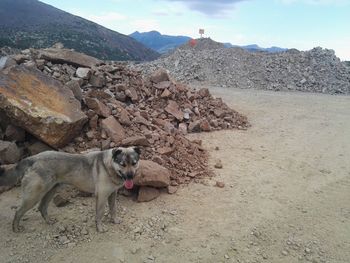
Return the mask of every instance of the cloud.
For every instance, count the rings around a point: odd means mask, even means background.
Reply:
[[[350,0],[279,0],[277,1],[286,4],[300,3],[312,5],[345,5],[350,4]]]
[[[99,24],[107,24],[113,22],[119,21],[127,19],[128,18],[124,15],[116,12],[107,12],[102,14],[96,15],[89,14],[84,16],[87,19],[95,22]]]
[[[235,4],[240,3],[238,2],[249,1],[247,0],[215,0],[217,1],[209,0],[165,0],[163,1],[177,2],[181,3],[185,5],[190,9],[212,17],[223,17],[227,16],[228,13],[234,9]]]

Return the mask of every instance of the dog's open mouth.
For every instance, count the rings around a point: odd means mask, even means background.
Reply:
[[[134,182],[133,184],[133,180],[129,179],[128,179],[124,181],[124,187],[129,190],[133,188]]]

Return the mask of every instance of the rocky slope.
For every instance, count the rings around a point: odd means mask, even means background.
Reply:
[[[146,47],[129,36],[124,35],[77,16],[68,13],[36,0],[0,0],[0,47],[7,46],[23,49],[32,47],[35,48],[45,48],[51,46],[57,42],[61,42],[68,48],[72,48],[76,50],[101,59],[116,60],[134,60],[139,61],[152,60],[158,57],[158,53]]]
[[[188,44],[182,46],[170,54],[150,63],[143,64],[138,66],[146,71],[152,71],[160,67],[167,69],[178,81],[182,81],[188,83],[205,83],[214,86],[271,90],[315,92],[334,94],[350,94],[350,68],[336,56],[333,50],[323,49],[318,47],[308,51],[299,51],[295,49],[277,53],[257,52],[252,53],[239,48],[222,48],[220,44],[208,39],[199,39],[196,46],[192,47]]]

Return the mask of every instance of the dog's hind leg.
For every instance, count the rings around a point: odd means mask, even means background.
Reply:
[[[19,223],[24,214],[30,209],[34,207],[42,198],[48,191],[52,186],[45,184],[41,177],[36,172],[32,171],[25,175],[22,181],[22,203],[20,207],[16,212],[14,218],[12,226],[14,232],[20,232],[24,228],[19,226]]]
[[[38,208],[43,218],[47,224],[53,224],[57,221],[54,219],[49,217],[47,212],[48,206],[53,197],[56,192],[56,191],[59,186],[59,184],[57,184],[51,188],[52,189],[48,191],[41,200],[41,201]]]

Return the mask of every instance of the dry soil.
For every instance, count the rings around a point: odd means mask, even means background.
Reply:
[[[228,105],[248,116],[253,126],[244,132],[235,130],[193,135],[189,136],[201,140],[210,153],[210,166],[214,167],[215,162],[220,159],[223,165],[223,169],[214,169],[217,176],[204,182],[181,187],[174,195],[163,194],[157,199],[148,203],[137,203],[128,197],[118,196],[121,223],[113,226],[106,221],[108,233],[96,234],[94,227],[94,199],[90,197],[79,197],[66,207],[58,208],[51,204],[48,212],[59,221],[51,226],[45,224],[36,209],[25,215],[24,233],[14,234],[11,230],[11,223],[14,213],[14,206],[19,204],[20,190],[15,189],[0,195],[0,262],[114,262],[307,262],[327,262],[331,263],[350,262],[350,97],[313,94],[224,89],[212,88],[213,94],[224,98]],[[225,182],[225,188],[215,186],[216,181]]]

